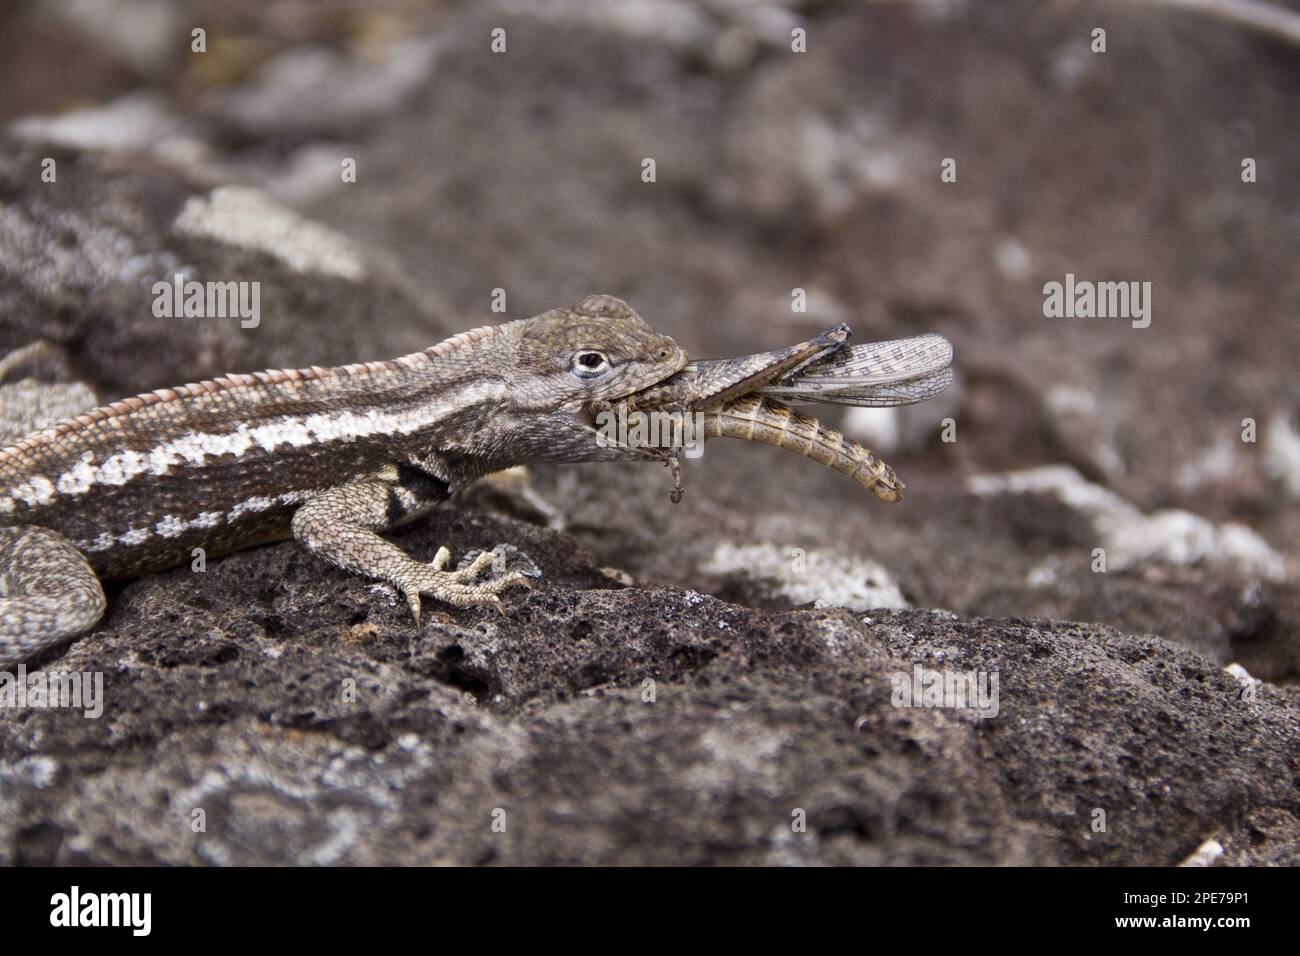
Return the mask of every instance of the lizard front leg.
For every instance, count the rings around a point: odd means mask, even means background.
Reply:
[[[107,603],[101,584],[83,554],[66,538],[52,530],[37,526],[0,527],[0,669],[32,656],[49,647],[89,631],[103,615]]]
[[[327,490],[299,506],[292,520],[292,534],[304,547],[338,567],[387,582],[397,588],[406,599],[419,627],[422,594],[458,607],[490,605],[500,608],[498,592],[514,584],[525,584],[537,573],[529,560],[524,568],[482,581],[481,574],[494,564],[494,553],[486,550],[455,570],[450,570],[450,550],[441,547],[432,564],[418,562],[378,533],[421,515],[446,498],[446,484],[407,467],[391,466],[374,474]]]

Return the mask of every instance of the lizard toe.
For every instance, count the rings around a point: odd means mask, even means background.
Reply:
[[[421,600],[419,590],[409,590],[403,589],[402,592],[408,603],[417,631],[422,630],[421,609]]]

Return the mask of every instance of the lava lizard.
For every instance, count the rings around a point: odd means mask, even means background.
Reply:
[[[60,422],[0,451],[0,666],[7,666],[92,629],[107,608],[101,580],[129,578],[184,563],[197,547],[214,556],[290,536],[330,564],[389,583],[405,596],[418,626],[422,594],[456,606],[499,605],[498,592],[537,573],[526,557],[516,552],[519,568],[483,578],[496,555],[486,550],[453,569],[446,547],[428,565],[409,556],[379,533],[415,519],[484,474],[519,464],[600,460],[618,456],[593,444],[581,418],[592,403],[615,400],[665,379],[685,366],[688,357],[673,339],[654,332],[627,304],[612,296],[598,295],[536,317],[464,332],[424,350],[388,361],[240,374],[129,397]]]

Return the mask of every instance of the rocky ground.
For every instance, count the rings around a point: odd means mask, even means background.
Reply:
[[[16,4],[0,48],[0,351],[47,341],[1,366],[0,430],[134,392],[233,371],[393,357],[475,324],[533,314],[598,290],[619,295],[698,356],[789,345],[843,319],[862,341],[933,329],[957,345],[959,388],[906,414],[827,416],[883,452],[909,486],[904,503],[885,507],[841,476],[772,449],[721,442],[686,467],[687,497],[671,506],[667,474],[651,465],[553,468],[491,480],[396,540],[417,555],[514,542],[543,567],[540,587],[508,597],[506,614],[431,608],[420,634],[394,594],[282,544],[116,586],[102,627],[39,663],[105,675],[103,717],[36,709],[0,711],[0,861],[11,863],[773,863],[1176,864],[1213,839],[1219,865],[1300,862],[1299,393],[1292,366],[1300,344],[1300,143],[1293,134],[1300,51],[1190,14],[1104,3],[615,3],[109,2]],[[1042,285],[1065,276],[1152,282],[1153,323],[1044,319]],[[179,271],[194,279],[260,281],[262,321],[154,318],[149,287]],[[996,710],[898,706],[898,687],[917,669],[997,677]],[[188,52],[192,27],[207,29],[207,53]],[[808,53],[788,49],[795,26],[808,29]],[[943,158],[957,158],[957,183],[939,182]],[[1241,182],[1242,157],[1257,159],[1258,182]],[[507,53],[489,51],[494,27],[507,29]],[[1096,26],[1107,29],[1107,53],[1088,49]],[[794,287],[809,292],[807,313],[790,310]],[[339,180],[344,157],[356,159],[357,182]],[[506,290],[506,315],[490,312],[494,288]],[[641,182],[643,158],[656,159],[656,183]]]

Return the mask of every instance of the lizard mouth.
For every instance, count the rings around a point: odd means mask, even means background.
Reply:
[[[792,373],[843,345],[851,334],[848,326],[841,323],[827,329],[815,338],[799,345],[769,352],[729,359],[702,360],[688,363],[675,373],[649,386],[636,390],[613,401],[606,400],[583,403],[572,415],[578,425],[593,432],[598,430],[598,416],[605,412],[643,413],[668,412],[686,412],[725,402],[730,398],[746,394]]]
[[[708,408],[723,406],[729,401],[781,380],[792,380],[801,370],[844,345],[851,333],[847,325],[841,323],[828,328],[811,340],[788,348],[729,359],[702,360],[688,363],[668,377],[617,399],[585,403],[572,415],[578,426],[594,435],[602,434],[602,447],[615,447],[626,456],[671,461],[682,445],[638,440],[611,440],[605,429],[615,420],[627,421],[670,415],[682,416]]]

